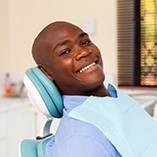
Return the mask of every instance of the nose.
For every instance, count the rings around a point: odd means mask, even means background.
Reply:
[[[81,48],[77,50],[75,58],[77,61],[81,59],[82,58],[86,57],[91,54],[92,50],[91,50],[87,48]]]

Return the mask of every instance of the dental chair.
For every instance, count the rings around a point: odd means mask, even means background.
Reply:
[[[54,137],[55,136],[50,133],[50,127],[53,120],[53,118],[62,118],[63,106],[62,98],[58,90],[53,82],[37,67],[33,67],[35,68],[28,69],[25,74],[24,79],[24,83],[27,90],[28,96],[32,104],[36,106],[47,118],[47,122],[46,120],[43,130],[43,134],[42,137],[39,136],[34,139],[26,139],[21,142],[19,147],[20,151],[19,153],[21,157],[44,157],[44,153],[45,147],[48,141]]]

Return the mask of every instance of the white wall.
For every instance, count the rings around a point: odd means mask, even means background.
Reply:
[[[41,30],[44,27],[48,24],[53,21],[60,20],[64,20],[69,21],[83,28],[86,19],[90,18],[94,18],[96,21],[96,30],[94,35],[92,36],[93,40],[101,50],[104,62],[104,69],[106,73],[110,73],[116,76],[117,74],[117,64],[116,27],[116,0],[99,0],[87,1],[81,0],[77,1],[73,0],[40,0],[42,1],[34,0],[0,0],[0,8],[1,12],[0,16],[0,72],[7,72],[5,71],[14,72],[24,72],[27,68],[35,65],[31,55],[31,46],[33,41],[36,36]]]
[[[4,22],[5,24],[4,18],[5,20],[4,15],[4,5],[2,1],[3,0],[0,0],[0,73],[5,67],[5,53],[4,46],[5,48],[4,36],[5,38],[4,31]]]

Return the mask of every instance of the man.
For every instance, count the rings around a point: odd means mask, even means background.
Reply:
[[[105,87],[103,83],[105,76],[103,72],[102,61],[101,55],[99,50],[92,42],[89,37],[86,33],[76,26],[66,22],[55,22],[47,26],[38,36],[35,41],[33,45],[32,51],[34,59],[43,72],[53,81],[54,81],[59,90],[62,95],[77,95],[76,98],[68,96],[63,97],[64,99],[65,109],[61,124],[56,135],[56,142],[54,152],[50,146],[49,152],[46,152],[47,156],[63,156],[67,157],[84,156],[96,156],[99,154],[103,154],[100,156],[120,156],[116,150],[104,135],[97,129],[91,125],[77,121],[76,122],[68,116],[68,112],[85,100],[87,96],[93,95],[98,96],[108,96],[110,95],[108,91]],[[76,99],[75,105],[70,102]]]
[[[132,153],[137,152],[132,144],[132,139],[130,147],[130,138],[126,140],[123,137],[119,140],[115,139],[123,136],[116,131],[119,127],[119,123],[121,126],[121,119],[126,119],[120,116],[125,114],[121,113],[117,113],[117,106],[119,105],[120,111],[123,110],[123,105],[119,104],[115,106],[114,107],[114,102],[130,103],[131,105],[123,112],[125,113],[130,106],[135,103],[133,100],[115,90],[110,89],[106,89],[103,83],[105,79],[101,55],[99,50],[96,45],[93,44],[88,35],[88,34],[78,27],[70,23],[59,21],[50,24],[42,30],[35,40],[33,45],[32,52],[34,59],[40,68],[47,76],[50,79],[54,82],[63,97],[64,107],[63,116],[54,139],[53,139],[47,144],[45,152],[45,157],[111,157],[118,157],[122,156],[133,157],[137,157]],[[119,116],[114,117],[118,119],[114,125],[117,126],[109,128],[109,134],[104,126],[108,123],[110,127],[113,122],[113,118],[115,114]],[[113,110],[113,117],[108,118],[112,113],[108,115],[108,113]],[[120,132],[125,133],[125,127],[123,131],[120,126]],[[112,139],[112,133],[114,134],[115,130],[115,137]],[[104,102],[98,105],[100,100]],[[95,106],[94,110],[90,109]],[[131,112],[131,116],[135,112]],[[141,149],[141,153],[143,153],[143,149]],[[89,103],[88,100],[92,100]],[[83,111],[81,107],[84,107]],[[101,120],[104,123],[100,123]],[[104,103],[104,105],[100,105]]]

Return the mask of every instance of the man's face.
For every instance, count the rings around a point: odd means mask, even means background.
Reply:
[[[73,25],[67,24],[60,27],[62,28],[57,27],[53,32],[52,36],[50,35],[49,39],[48,39],[51,45],[51,51],[48,58],[47,59],[47,69],[52,78],[53,79],[60,90],[62,94],[77,95],[88,95],[88,93],[90,93],[95,89],[102,85],[105,77],[103,72],[102,65],[102,61],[99,49],[93,44],[89,38],[89,36],[80,29]]]

